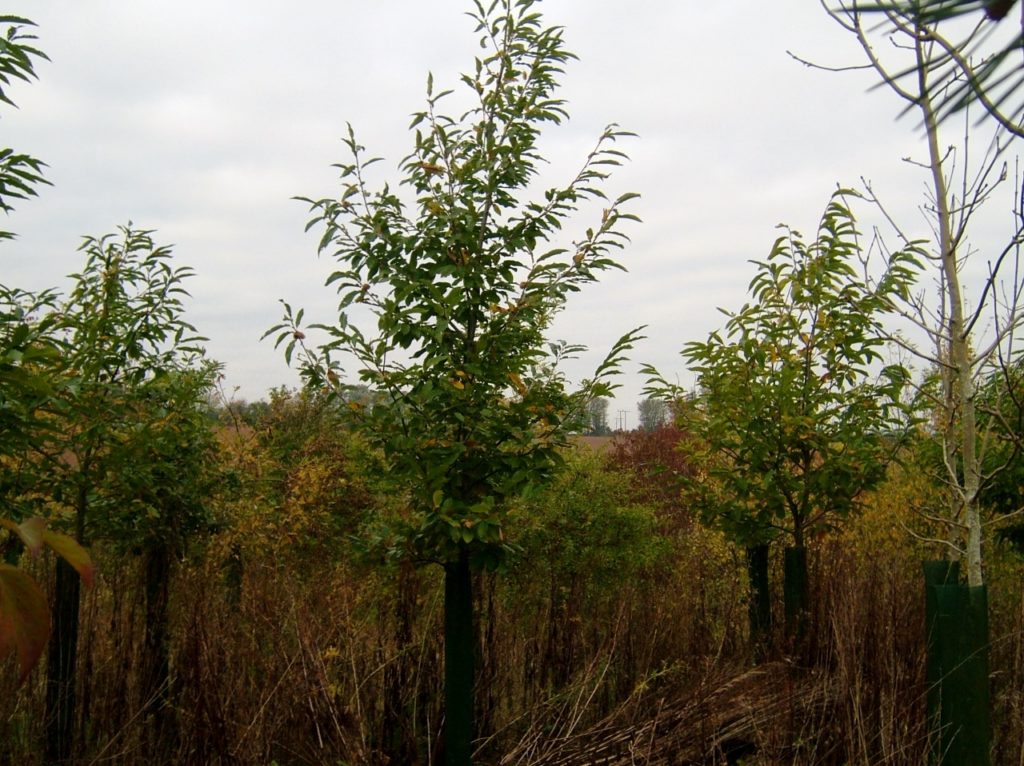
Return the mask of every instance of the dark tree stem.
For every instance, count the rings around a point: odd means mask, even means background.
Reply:
[[[45,740],[45,763],[50,764],[61,764],[70,761],[73,742],[76,685],[75,680],[75,664],[77,652],[79,613],[80,579],[75,569],[62,558],[58,558],[56,564],[55,590],[52,611],[52,626],[48,654],[46,696]]]

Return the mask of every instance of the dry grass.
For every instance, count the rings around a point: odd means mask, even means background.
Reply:
[[[727,555],[712,565],[702,548],[679,541],[670,568],[596,593],[584,574],[553,602],[545,579],[480,578],[476,595],[480,617],[479,763],[566,766],[574,764],[724,764],[744,753],[744,764],[918,766],[925,760],[922,587],[916,561],[899,553],[859,557],[849,540],[816,549],[812,558],[815,629],[806,658],[799,663],[782,659],[752,669],[745,643],[742,564]],[[155,747],[147,745],[153,712],[138,692],[143,613],[136,560],[100,555],[104,576],[84,600],[80,668],[78,764],[438,764],[442,723],[439,577],[435,571],[362,570],[346,565],[300,568],[277,562],[247,561],[238,603],[228,597],[221,562],[211,559],[181,566],[174,577],[171,602],[173,727]],[[1024,764],[1024,605],[1018,564],[992,586],[994,763]],[[19,690],[9,663],[0,679],[0,763],[38,764],[43,697],[41,671]]]

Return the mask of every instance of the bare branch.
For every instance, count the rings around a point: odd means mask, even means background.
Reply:
[[[790,50],[786,49],[786,54],[794,60],[808,68],[822,71],[833,72],[843,72],[852,71],[869,70],[873,68],[870,64],[851,65],[843,66],[830,66],[819,64],[803,58]]]
[[[987,527],[992,526],[997,526],[1009,520],[1024,514],[1024,507],[1019,507],[1013,511],[1001,514],[983,523],[983,526]]]
[[[1001,127],[1014,136],[1024,137],[1024,127],[1019,123],[1015,123],[1000,111],[997,104],[993,103],[986,93],[969,61],[961,54],[961,49],[965,47],[963,43],[959,46],[955,45],[933,28],[929,28],[926,32],[929,39],[938,45],[961,72],[967,85],[989,115],[993,117]]]
[[[913,538],[921,542],[948,547],[959,556],[964,555],[964,551],[954,543],[950,541],[937,538],[931,538],[920,534],[908,527],[902,520],[900,523],[901,528]]]

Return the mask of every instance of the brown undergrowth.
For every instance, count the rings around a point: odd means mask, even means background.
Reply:
[[[567,520],[556,538],[524,536],[524,551],[504,575],[480,574],[476,581],[479,663],[477,761],[481,764],[692,764],[917,766],[925,761],[922,550],[883,515],[866,514],[843,531],[817,540],[811,552],[813,616],[811,634],[801,652],[787,652],[782,637],[767,662],[754,667],[747,647],[743,559],[716,534],[694,523],[657,521],[651,529],[638,509],[605,528],[584,515]],[[442,747],[440,573],[434,566],[372,565],[345,556],[298,562],[211,545],[179,564],[171,577],[171,722],[153,742],[155,710],[140,693],[145,610],[139,559],[94,549],[102,576],[84,599],[79,675],[78,764],[437,764]],[[1024,604],[1020,558],[998,547],[990,558],[994,763],[1018,764],[1024,756]],[[44,690],[39,670],[19,689],[13,667],[5,664],[0,682],[0,763],[39,764]],[[633,567],[605,547],[620,545],[639,562]],[[568,543],[585,539],[589,548],[565,552]]]

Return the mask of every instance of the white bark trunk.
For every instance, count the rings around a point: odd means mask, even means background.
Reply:
[[[941,267],[948,306],[947,325],[944,329],[946,348],[940,356],[949,369],[942,371],[943,384],[944,452],[954,497],[951,506],[959,511],[950,519],[951,525],[965,524],[966,528],[965,550],[969,586],[983,585],[981,541],[982,528],[978,502],[980,479],[980,463],[976,448],[976,421],[975,396],[970,343],[965,327],[962,290],[959,279],[948,188],[939,143],[938,124],[927,86],[927,55],[923,48],[925,44],[919,37],[916,47],[918,62],[920,101],[928,141],[929,159],[935,196]],[[953,526],[958,532],[963,527]]]

